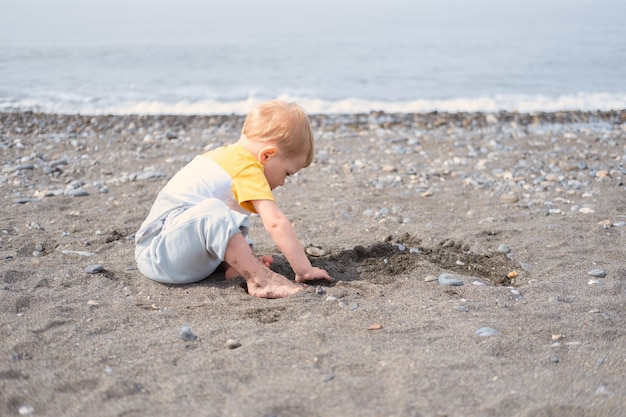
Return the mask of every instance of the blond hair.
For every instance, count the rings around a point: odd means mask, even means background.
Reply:
[[[260,104],[250,111],[245,120],[242,133],[250,140],[258,142],[271,142],[276,144],[286,157],[306,155],[305,167],[309,166],[312,162],[314,154],[314,138],[309,119],[304,109],[295,103],[288,103],[277,99]]]

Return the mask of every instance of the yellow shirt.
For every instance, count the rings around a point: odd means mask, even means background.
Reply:
[[[235,199],[241,207],[251,212],[256,213],[252,201],[255,200],[275,200],[270,187],[264,174],[264,169],[262,164],[240,144],[231,144],[210,151],[202,155],[213,160],[229,175],[232,180],[232,190]]]

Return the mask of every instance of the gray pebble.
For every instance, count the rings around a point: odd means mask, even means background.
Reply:
[[[26,203],[38,201],[38,199],[36,198],[19,198],[14,201],[18,204],[26,204]]]
[[[476,334],[482,337],[485,337],[498,335],[502,334],[500,332],[492,328],[488,327],[482,327],[476,331]]]
[[[606,272],[602,269],[597,268],[599,269],[594,269],[589,271],[588,274],[595,277],[599,278],[603,278],[606,276]]]
[[[502,244],[498,246],[497,251],[503,253],[510,253],[511,250],[510,249],[506,244]]]
[[[438,280],[439,285],[446,286],[460,286],[465,285],[463,281],[457,278],[452,274],[448,273],[443,273],[439,275]]]
[[[358,309],[359,308],[359,304],[356,302],[352,302],[351,304],[350,302],[349,309],[350,311],[354,311]]]
[[[558,363],[559,362],[559,358],[555,356],[554,356],[550,358],[550,362],[554,363]]]
[[[319,285],[316,289],[316,294],[321,295],[325,294],[325,292],[326,292],[324,288],[320,286]]]
[[[71,196],[72,197],[82,197],[87,196],[89,195],[88,191],[81,187],[73,189],[67,191],[67,195]]]
[[[93,264],[95,265],[90,265],[85,268],[85,272],[89,273],[90,274],[94,274],[99,273],[104,271],[104,267],[102,265],[98,264]]]
[[[186,341],[193,341],[197,339],[197,337],[188,326],[183,326],[179,333],[179,338]]]
[[[469,311],[466,306],[460,305],[456,305],[455,304],[454,309],[460,312],[467,312]]]

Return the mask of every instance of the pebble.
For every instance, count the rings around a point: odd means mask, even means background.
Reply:
[[[503,253],[510,253],[511,251],[509,247],[505,244],[502,244],[498,246],[497,251]]]
[[[226,347],[229,349],[234,349],[238,348],[242,346],[241,343],[234,339],[228,339],[226,342]]]
[[[596,395],[609,396],[613,395],[613,392],[606,387],[605,385],[601,385],[596,389],[595,394]]]
[[[590,285],[604,285],[604,281],[601,279],[592,279],[588,281],[589,286]]]
[[[452,274],[448,273],[441,273],[437,279],[439,284],[439,285],[446,286],[460,286],[465,285],[463,281],[457,278]]]
[[[312,256],[317,257],[321,257],[325,255],[327,253],[321,248],[313,246],[310,246],[306,248],[306,253]]]
[[[424,279],[425,282],[431,282],[436,281],[439,279],[436,276],[432,275],[427,275]]]
[[[481,327],[483,328],[479,328],[476,332],[476,334],[482,337],[485,337],[498,335],[502,334],[500,332],[490,327]]]
[[[463,312],[467,312],[469,311],[466,306],[460,305],[455,305],[454,308],[456,311]]]
[[[511,193],[506,193],[501,195],[500,197],[500,201],[504,203],[511,204],[515,203],[519,201],[519,197],[516,193],[510,192]]]
[[[590,275],[597,278],[603,278],[606,276],[606,272],[602,269],[593,269],[588,272],[589,276]]]
[[[18,410],[19,414],[25,416],[29,416],[33,414],[34,412],[35,411],[33,407],[29,406],[21,405]]]
[[[95,255],[95,253],[86,251],[79,251],[67,250],[63,250],[62,253],[65,254],[76,254],[82,256],[89,257]]]
[[[179,334],[179,338],[185,341],[193,341],[197,339],[197,336],[194,334],[189,326],[183,326],[180,331]]]
[[[85,268],[85,272],[86,272],[90,274],[94,274],[99,273],[104,271],[104,269],[103,265],[97,264],[92,264],[94,265],[90,265]]]

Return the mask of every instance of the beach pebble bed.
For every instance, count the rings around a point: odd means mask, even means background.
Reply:
[[[388,407],[375,415],[442,415],[503,412],[516,415],[568,414],[561,404],[609,402],[610,410],[623,409],[625,240],[626,111],[539,113],[467,113],[311,115],[316,142],[315,162],[274,192],[292,222],[313,265],[330,265],[338,278],[333,284],[315,282],[304,292],[287,300],[257,300],[246,294],[241,282],[212,279],[185,286],[162,285],[142,277],[133,260],[134,235],[162,186],[194,156],[238,139],[244,116],[103,116],[0,113],[0,185],[3,218],[0,224],[0,272],[3,351],[7,360],[0,371],[11,383],[0,404],[0,414],[60,415],[70,404],[86,416],[98,406],[107,411],[123,403],[145,412],[147,403],[164,410],[174,402],[197,398],[234,406],[249,396],[260,405],[266,394],[248,387],[268,387],[283,406],[299,395],[298,404],[314,404],[325,415],[348,415],[347,409],[322,407],[355,398],[365,404],[373,398]],[[255,252],[275,254],[275,264],[281,263],[257,216],[251,218]],[[299,414],[300,408],[256,410],[262,415]],[[175,378],[180,397],[165,388],[175,385],[160,377]],[[563,401],[539,410],[532,407],[548,400]],[[413,401],[427,401],[413,409]]]

